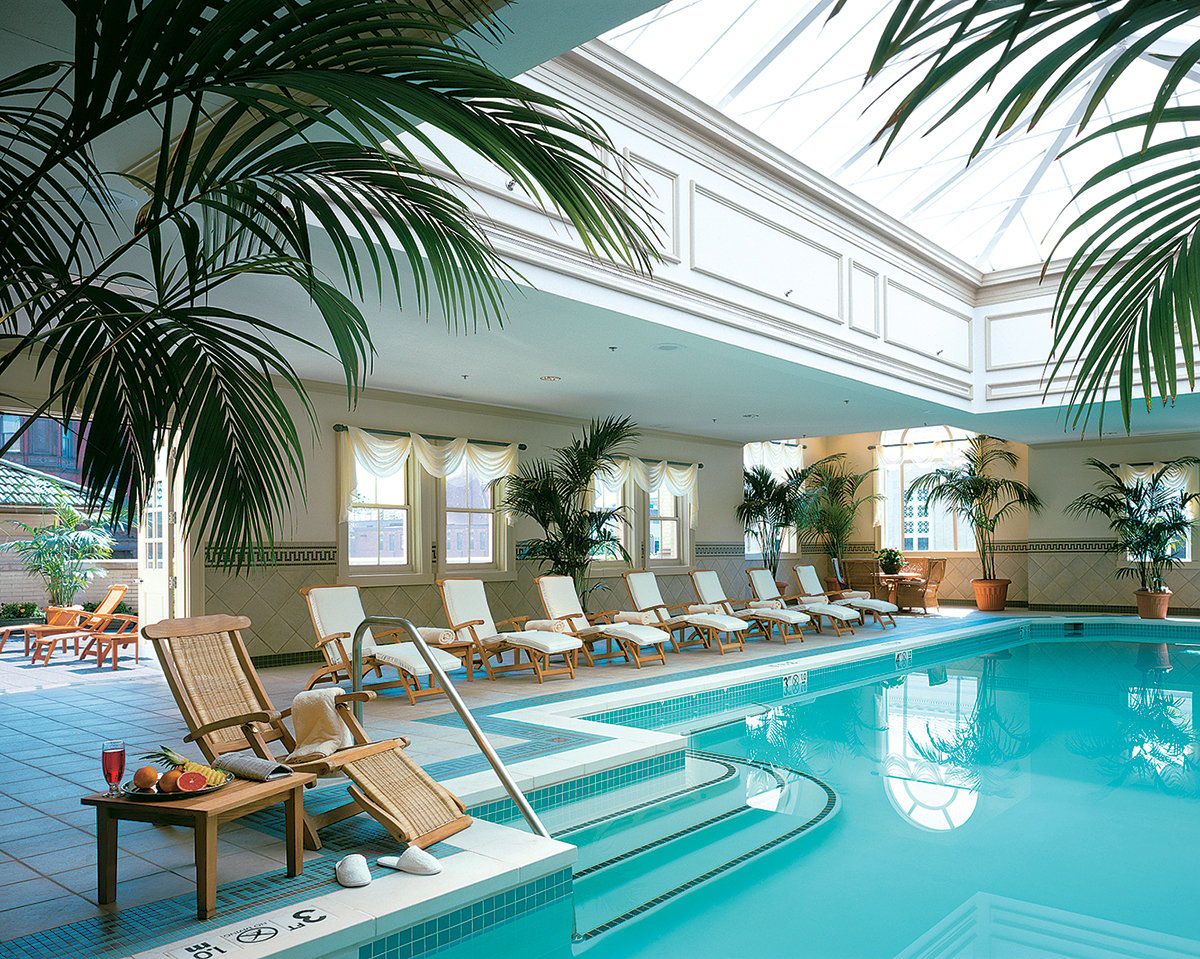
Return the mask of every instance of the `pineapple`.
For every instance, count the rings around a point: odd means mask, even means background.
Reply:
[[[143,755],[143,759],[151,761],[164,768],[173,768],[183,772],[198,772],[204,776],[209,786],[221,785],[229,780],[229,773],[192,761],[167,746],[160,746],[160,750]]]

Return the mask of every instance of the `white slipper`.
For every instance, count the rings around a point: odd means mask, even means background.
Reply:
[[[411,846],[399,857],[392,856],[382,857],[377,860],[378,865],[416,875],[433,875],[441,872],[443,867],[439,861],[428,852],[416,846]]]
[[[371,883],[372,879],[365,857],[359,854],[352,854],[342,859],[336,864],[335,873],[338,883],[345,887],[358,887],[365,886]]]

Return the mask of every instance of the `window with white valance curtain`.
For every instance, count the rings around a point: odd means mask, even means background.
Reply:
[[[442,572],[506,572],[511,565],[507,524],[500,518],[498,489],[493,482],[517,472],[518,445],[482,443],[463,438],[431,439],[418,434],[384,435],[352,427],[338,434],[340,535],[339,542],[342,572],[352,580],[397,583],[430,581]]]
[[[805,446],[801,439],[753,442],[743,445],[743,467],[747,470],[757,467],[766,467],[774,477],[782,481],[790,471],[804,468]],[[796,530],[790,526],[783,534],[781,544],[781,555],[799,555],[800,549]],[[744,535],[744,552],[746,556],[760,555],[762,547],[755,535],[747,531]]]
[[[625,547],[635,565],[658,566],[689,566],[691,559],[692,531],[697,527],[699,512],[698,465],[630,458],[618,460],[612,469],[596,478],[594,502],[598,508],[625,507],[628,524],[613,524],[613,532]]]
[[[916,479],[943,466],[954,464],[961,455],[962,442],[972,434],[949,426],[932,426],[882,432],[876,448],[876,490],[884,496],[875,502],[875,525],[879,530],[880,546],[898,548],[905,552],[962,551],[974,549],[974,532],[970,524],[943,505],[930,505],[924,492],[905,501],[905,493]]]
[[[1125,483],[1133,483],[1139,480],[1148,482],[1154,473],[1161,469],[1165,464],[1160,462],[1141,464],[1122,464],[1115,469]],[[1174,494],[1184,493],[1197,490],[1196,470],[1190,466],[1180,472],[1164,476],[1163,483]],[[1174,556],[1181,562],[1192,562],[1192,535],[1183,535],[1174,544]],[[1127,555],[1128,562],[1136,562],[1138,557]]]

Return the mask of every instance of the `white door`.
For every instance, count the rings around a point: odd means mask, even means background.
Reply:
[[[176,569],[176,557],[182,555],[176,547],[177,521],[174,492],[169,479],[171,466],[169,454],[164,450],[157,456],[154,481],[138,530],[138,612],[141,627],[178,615],[177,585],[182,580],[181,571]]]

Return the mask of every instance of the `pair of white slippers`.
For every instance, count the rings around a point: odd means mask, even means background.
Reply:
[[[442,872],[442,865],[434,856],[422,849],[415,846],[409,846],[402,855],[380,857],[377,861],[378,865],[416,875],[433,875]],[[352,854],[342,859],[336,864],[335,873],[337,881],[344,887],[359,887],[368,885],[373,880],[365,857],[359,854]]]

